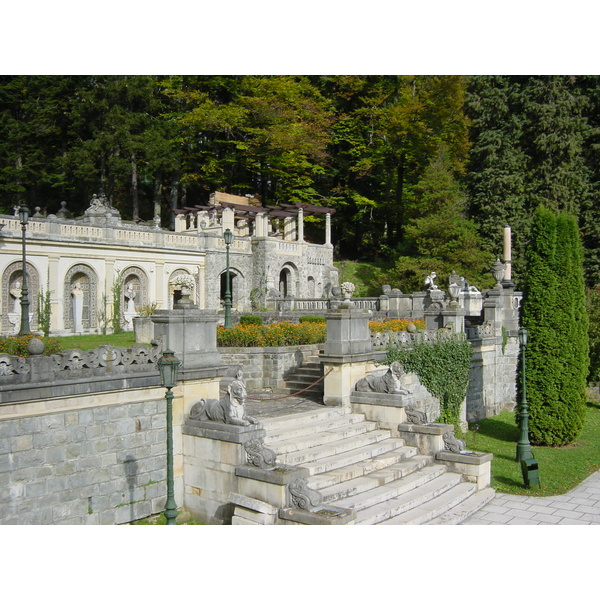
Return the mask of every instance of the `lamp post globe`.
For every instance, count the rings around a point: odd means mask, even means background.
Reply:
[[[19,218],[22,230],[22,278],[21,297],[20,301],[21,307],[21,315],[19,337],[30,334],[29,312],[28,281],[26,263],[26,232],[29,215],[29,208],[22,203],[19,207]]]
[[[231,328],[231,317],[232,303],[230,279],[230,271],[229,250],[233,240],[233,234],[229,228],[224,231],[224,239],[226,246],[226,276],[225,307],[225,317],[224,328]]]
[[[161,378],[162,385],[168,389],[165,395],[167,406],[166,416],[167,438],[167,499],[164,513],[167,521],[167,525],[175,525],[178,512],[174,496],[173,442],[173,418],[172,407],[173,395],[172,388],[177,385],[177,381],[178,373],[181,362],[175,355],[173,351],[166,349],[157,363]]]

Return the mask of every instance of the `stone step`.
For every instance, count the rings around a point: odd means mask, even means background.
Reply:
[[[299,429],[322,420],[331,419],[351,414],[350,408],[344,407],[325,407],[306,412],[283,415],[276,417],[271,417],[261,420],[261,423],[265,429],[268,435],[272,432],[279,430],[290,429]]]
[[[290,437],[276,441],[272,439],[266,439],[264,443],[277,452],[278,455],[288,455],[294,452],[304,450],[325,444],[329,444],[369,432],[373,431],[378,427],[375,423],[363,420],[357,423],[340,425],[339,421],[333,424],[334,426],[324,431],[313,431],[306,433],[306,428],[300,431],[304,434],[294,437]]]
[[[345,454],[350,451],[363,448],[363,447],[375,445],[380,442],[384,442],[390,439],[391,435],[389,431],[377,429],[372,431],[345,439],[328,443],[319,444],[302,450],[278,454],[278,462],[293,466],[301,465],[310,468],[311,465],[317,461],[325,460],[327,461],[334,457]],[[400,443],[393,446],[390,450],[403,444],[403,440],[396,438]]]
[[[343,490],[353,484],[352,480],[372,473],[371,481],[377,481],[381,484],[391,481],[399,477],[403,477],[424,467],[431,463],[433,459],[429,456],[418,455],[415,446],[402,446],[390,452],[329,471],[329,472],[313,475],[308,478],[308,484],[312,489],[319,490],[326,494],[335,494],[339,490]]]
[[[372,494],[372,498],[360,497],[354,500],[365,508],[358,509],[355,524],[375,524],[392,519],[413,509],[417,508],[439,496],[459,484],[463,478],[460,474],[446,473],[444,465],[431,465],[412,475],[386,485],[381,490],[381,494]],[[342,507],[346,504],[351,508],[353,503],[351,498],[338,504]]]
[[[390,466],[384,466],[353,478],[330,486],[325,487],[319,490],[323,495],[324,504],[339,505],[339,501],[366,493],[409,475],[425,467],[431,462],[429,457],[424,456],[414,457],[417,448],[406,446],[387,455],[395,455],[397,462]],[[366,463],[377,463],[377,458]],[[317,489],[313,485],[311,489]]]
[[[385,441],[366,445],[338,454],[331,455],[320,459],[307,462],[302,462],[297,465],[308,469],[310,475],[319,474],[373,458],[394,450],[405,444],[402,439],[396,438],[389,438]]]
[[[357,413],[351,413],[331,418],[314,420],[307,425],[297,425],[295,424],[290,427],[284,427],[275,429],[267,430],[267,434],[264,440],[264,444],[271,447],[284,441],[291,441],[304,436],[311,435],[340,428],[352,426],[352,425],[366,422],[364,415]]]
[[[453,525],[461,523],[492,500],[495,495],[495,490],[492,488],[486,488],[476,492],[439,516],[425,523],[428,525]]]
[[[284,384],[290,387],[295,385],[299,385],[306,386],[315,383],[320,377],[309,374],[296,374],[292,379],[291,375],[289,378],[285,379]],[[320,382],[315,384],[320,386],[322,382]]]
[[[395,525],[401,524],[406,525],[418,525],[427,523],[451,511],[458,505],[472,496],[476,491],[476,484],[469,482],[461,482],[439,495],[417,506],[390,519],[384,523],[378,524]]]

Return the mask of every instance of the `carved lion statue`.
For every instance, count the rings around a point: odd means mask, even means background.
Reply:
[[[368,391],[380,393],[397,394],[405,395],[411,393],[407,389],[402,387],[401,382],[401,377],[404,372],[401,364],[395,361],[390,366],[387,372],[383,374],[379,373],[370,374],[359,380],[356,385],[356,391]]]
[[[233,425],[244,426],[259,423],[256,419],[246,414],[246,408],[245,404],[246,392],[245,385],[242,380],[241,371],[238,371],[236,377],[228,387],[224,398],[220,399],[202,399],[192,406],[190,413],[190,419],[204,421],[210,421],[221,422]]]

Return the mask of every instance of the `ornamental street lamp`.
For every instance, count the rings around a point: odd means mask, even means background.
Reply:
[[[19,336],[23,336],[30,333],[29,314],[29,304],[27,279],[26,258],[26,232],[29,215],[29,210],[27,206],[23,204],[19,206],[19,217],[22,229],[22,268],[23,278],[21,292],[21,318]]]
[[[226,280],[225,303],[225,317],[224,328],[231,328],[231,316],[232,302],[230,284],[230,274],[229,251],[230,246],[233,241],[233,234],[229,228],[224,231],[224,239],[226,246]]]
[[[538,468],[538,464],[533,454],[529,440],[528,429],[528,423],[529,417],[526,393],[526,362],[525,358],[528,339],[528,331],[524,328],[520,328],[518,334],[521,348],[522,386],[522,395],[519,413],[519,429],[520,433],[516,451],[516,460],[520,462],[525,486],[528,487],[532,484],[540,485]]]
[[[165,349],[162,356],[158,361],[158,368],[160,373],[162,386],[168,388],[165,396],[167,403],[167,411],[166,415],[167,423],[167,499],[164,513],[167,520],[167,525],[175,525],[178,512],[174,496],[173,453],[172,420],[172,403],[173,397],[172,388],[177,385],[177,376],[181,361],[175,357],[173,350]]]

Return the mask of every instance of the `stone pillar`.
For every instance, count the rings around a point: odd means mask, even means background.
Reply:
[[[302,242],[304,241],[304,231],[303,214],[303,210],[302,208],[298,208],[298,237],[297,241]]]
[[[223,233],[226,229],[230,229],[232,233],[234,233],[235,223],[234,214],[235,216],[235,211],[230,208],[224,208],[222,215],[222,227]]]
[[[173,417],[174,480],[176,501],[180,509],[183,505],[184,491],[184,454],[182,426],[194,403],[201,398],[220,398],[219,381],[227,372],[227,366],[221,365],[221,357],[216,345],[216,331],[218,316],[214,312],[198,310],[196,305],[177,306],[172,310],[158,310],[151,317],[154,327],[155,338],[161,341],[162,349],[171,349],[182,362],[179,373],[178,384],[174,389]]]
[[[284,241],[295,241],[296,237],[296,223],[294,217],[286,217],[284,220]]]
[[[179,233],[185,231],[187,227],[186,219],[186,215],[184,214],[177,214],[175,217],[175,233]]]
[[[331,217],[330,213],[326,213],[325,218],[326,229],[325,230],[325,245],[330,246],[331,246]]]
[[[327,339],[321,359],[326,376],[324,382],[324,403],[329,406],[350,406],[350,398],[356,381],[372,370],[373,360],[376,354],[372,351],[372,347],[369,327],[370,311],[351,308],[341,308],[327,313]]]
[[[504,255],[503,257],[505,265],[505,270],[504,274],[503,285],[507,286],[512,285],[512,253],[511,232],[511,228],[507,224],[504,228]]]

